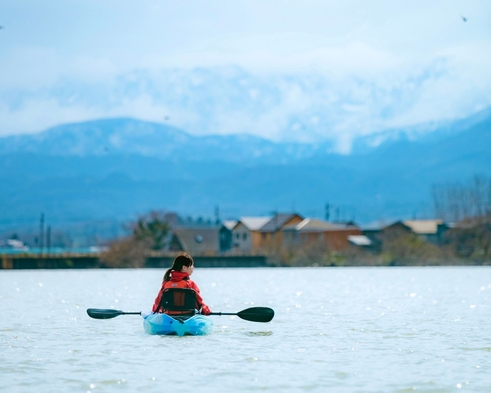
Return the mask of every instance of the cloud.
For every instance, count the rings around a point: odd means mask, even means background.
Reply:
[[[364,2],[353,0],[344,2],[312,1],[307,7],[298,2],[280,2],[238,1],[231,4],[214,0],[204,3],[149,2],[142,5],[123,0],[98,3],[74,0],[69,7],[60,7],[58,2],[47,0],[41,7],[27,0],[33,8],[10,5],[4,10],[7,28],[2,33],[2,62],[0,66],[0,135],[34,132],[62,123],[105,117],[128,116],[171,124],[197,135],[248,133],[276,140],[333,141],[338,150],[347,153],[354,139],[383,130],[467,116],[491,104],[491,46],[488,39],[491,28],[486,17],[491,9],[490,3],[474,0],[463,5],[457,1],[394,3],[389,10],[384,1]],[[465,25],[460,18],[462,13],[469,17]],[[75,15],[79,16],[77,24],[69,23]],[[43,12],[44,19],[34,13]]]
[[[491,69],[491,55],[482,55],[486,53],[491,53],[491,43],[485,43],[477,46],[455,47],[438,53],[440,57],[426,73],[430,73],[424,78],[406,82],[406,89],[414,90],[414,100],[407,109],[388,121],[387,125],[393,127],[399,127],[450,119],[460,118],[479,111],[491,105],[491,74],[485,70]]]
[[[364,75],[368,76],[401,66],[403,60],[387,51],[375,47],[363,41],[355,41],[334,45],[322,37],[301,33],[284,33],[265,35],[251,35],[244,37],[222,39],[226,41],[214,50],[209,50],[203,53],[195,52],[185,52],[179,53],[172,57],[153,55],[145,60],[145,68],[150,69],[157,64],[164,67],[186,68],[190,69],[198,67],[213,68],[228,65],[238,65],[242,68],[254,73],[279,73],[298,74],[319,73],[330,75],[344,76],[350,74]]]
[[[0,132],[0,136],[14,135],[28,133],[37,133],[49,127],[59,124],[83,121],[101,117],[103,111],[85,106],[75,105],[61,105],[57,99],[46,97],[34,97],[23,100],[22,105],[13,110],[8,106],[4,104],[0,106],[0,117],[2,121]]]
[[[389,69],[384,73],[365,76],[350,72],[342,76],[311,72],[301,73],[253,73],[239,67],[223,67],[190,69],[141,70],[106,78],[97,74],[93,81],[63,78],[49,88],[43,87],[23,92],[20,97],[4,91],[7,104],[0,105],[0,115],[3,120],[0,135],[26,132],[37,132],[59,123],[88,120],[95,118],[123,116],[168,123],[198,135],[247,133],[275,140],[311,142],[329,140],[335,144],[337,151],[349,153],[352,141],[358,137],[378,132],[387,128],[407,127],[422,123],[463,117],[491,104],[491,77],[478,77],[484,70],[481,62],[468,64],[460,51],[456,49],[422,67]]]

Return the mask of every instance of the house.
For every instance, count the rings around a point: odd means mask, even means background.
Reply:
[[[259,229],[271,220],[271,217],[267,216],[263,217],[241,217],[233,228],[232,230],[233,242],[232,246],[233,248],[233,253],[242,254],[256,254],[259,250],[261,241],[260,236]]]
[[[348,236],[361,236],[361,231],[357,226],[353,225],[336,224],[316,219],[307,218],[296,224],[286,225],[283,229],[283,246],[287,248],[290,247],[297,247],[320,242],[324,243],[328,248],[334,251],[342,251],[348,249],[349,245]]]
[[[265,224],[259,229],[260,237],[260,249],[264,252],[275,250],[277,251],[283,248],[283,228],[290,225],[294,225],[300,223],[304,218],[298,214],[294,213],[277,213]]]
[[[444,236],[445,232],[450,228],[443,220],[439,219],[435,219],[433,220],[408,220],[404,221],[405,225],[411,228],[412,232],[414,233],[426,241],[435,244],[442,244],[444,241]]]
[[[406,233],[413,233],[425,241],[435,244],[442,244],[444,241],[444,235],[449,227],[442,219],[434,219],[432,220],[408,220],[398,221],[384,228],[382,232],[385,238],[389,238],[398,237],[394,235]]]
[[[398,221],[391,220],[393,221],[389,221],[381,220],[383,221],[378,221],[365,225],[361,227],[362,235],[366,236],[370,240],[372,244],[376,244],[381,245],[381,241],[384,228],[385,228],[393,224]]]
[[[5,241],[0,241],[0,249],[3,248],[10,250],[21,251],[27,251],[29,250],[29,246],[28,246],[21,241],[17,239],[8,239]]]
[[[227,220],[222,222],[222,224],[219,230],[219,249],[221,253],[226,252],[232,249],[233,245],[233,229],[239,221],[233,220]]]
[[[491,212],[480,216],[466,218],[453,224],[449,225],[449,229],[445,236],[446,241],[451,244],[456,255],[466,258],[472,257],[489,259],[491,255]]]
[[[197,255],[217,255],[219,252],[219,233],[220,227],[217,226],[213,227],[197,227],[193,228],[187,227],[179,227],[174,229],[169,245],[169,251],[184,251],[189,253],[194,256]]]

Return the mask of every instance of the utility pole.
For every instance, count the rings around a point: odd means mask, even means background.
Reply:
[[[44,254],[43,253],[44,243],[44,213],[41,213],[40,222],[39,244],[40,251],[40,255]]]
[[[326,203],[325,206],[325,221],[329,221],[330,215],[330,207],[329,203]]]
[[[50,253],[51,243],[51,227],[49,226],[47,226],[47,236],[46,234],[47,240],[47,255],[48,257]]]
[[[276,211],[272,211],[271,213],[273,216],[274,229],[272,230],[270,240],[271,243],[274,247],[274,242],[276,242],[276,234],[278,227],[278,210],[274,210]]]
[[[215,223],[217,224],[221,223],[220,222],[219,208],[218,204],[215,208]]]

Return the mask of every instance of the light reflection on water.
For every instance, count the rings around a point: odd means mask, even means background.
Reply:
[[[252,391],[413,392],[490,391],[491,269],[487,267],[451,268],[337,268],[269,269],[202,269],[198,266],[193,277],[199,285],[206,301],[214,311],[235,312],[254,306],[272,306],[276,314],[272,323],[264,324],[245,321],[235,317],[215,316],[214,334],[203,337],[162,337],[145,335],[140,316],[129,315],[107,320],[91,320],[84,311],[88,308],[114,308],[126,311],[148,311],[160,286],[164,269],[118,270],[0,271],[0,391],[13,392],[89,391],[94,392],[133,391],[159,392],[169,389],[176,391]]]

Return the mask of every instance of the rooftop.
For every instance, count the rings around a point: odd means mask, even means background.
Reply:
[[[289,230],[311,232],[320,231],[337,230],[342,230],[348,228],[346,225],[340,224],[336,224],[316,219],[307,218],[297,224],[289,225],[284,227],[283,230]]]
[[[225,226],[227,229],[232,230],[238,222],[237,220],[226,220],[222,222],[223,226]]]
[[[286,222],[287,222],[292,218],[300,215],[293,213],[279,213],[274,216],[262,227],[260,229],[261,232],[275,232],[279,229],[283,228]]]
[[[240,223],[241,223],[248,229],[252,231],[253,230],[258,230],[264,226],[271,219],[270,215],[266,217],[241,217],[237,223],[236,226]]]
[[[369,246],[372,244],[371,240],[367,237],[363,235],[350,235],[352,236],[348,236],[348,241],[353,244],[359,246]]]
[[[202,227],[197,228],[176,228],[174,231],[174,235],[179,241],[184,250],[194,253],[200,253],[214,251],[218,250],[219,246],[218,228]]]
[[[439,219],[434,220],[411,220],[403,221],[403,224],[410,228],[414,233],[419,234],[436,234],[438,230],[439,225],[443,224],[443,220]]]

